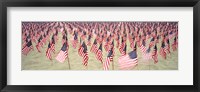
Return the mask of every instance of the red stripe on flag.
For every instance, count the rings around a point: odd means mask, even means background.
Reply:
[[[91,52],[96,53],[98,49],[97,46],[97,44],[93,44],[90,50]]]
[[[165,59],[166,59],[166,54],[164,50],[165,49],[161,47],[160,51],[160,55]]]
[[[105,62],[103,64],[103,69],[105,70],[109,70],[110,64],[110,63],[113,59],[113,57],[107,57]]]
[[[137,58],[133,59],[131,59],[130,60],[129,55],[124,55],[126,56],[122,56],[118,59],[119,67],[120,70],[127,70],[131,69],[137,65],[138,63],[138,59]]]
[[[83,65],[87,66],[89,57],[88,58],[88,53],[86,53],[88,52],[84,53],[83,58],[83,62],[82,60],[83,64]]]
[[[101,50],[98,50],[96,54],[96,56],[97,60],[98,60],[102,62],[103,58],[103,55]]]
[[[63,63],[68,56],[68,55],[67,51],[63,51],[61,50],[57,56],[56,59],[57,60],[62,63]]]
[[[26,46],[22,49],[22,54],[26,55],[30,52],[33,47],[31,45],[30,47]]]
[[[51,53],[51,48],[48,48],[46,52],[46,55],[48,59],[52,60]]]
[[[78,54],[82,57],[84,55],[84,51],[83,53],[84,48],[81,46],[78,50]]]

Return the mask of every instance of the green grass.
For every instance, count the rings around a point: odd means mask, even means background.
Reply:
[[[62,40],[62,35],[63,34],[59,33],[59,39],[56,44],[55,46],[56,52],[55,54],[52,53],[53,60],[51,61],[47,59],[46,55],[45,55],[48,43],[41,48],[42,53],[38,53],[36,48],[35,47],[35,43],[33,43],[34,46],[34,50],[30,52],[27,56],[23,55],[22,56],[22,65],[21,69],[24,70],[69,70],[69,68],[67,58],[64,63],[62,63],[58,62],[55,58],[59,52],[62,45],[61,38]],[[149,61],[143,59],[141,55],[142,55],[138,47],[137,46],[138,60],[138,65],[131,70],[177,70],[178,68],[178,50],[173,52],[172,51],[170,55],[167,55],[167,59],[165,60],[161,57],[159,53],[158,58],[158,64],[157,62],[155,65],[153,60],[149,60]],[[69,58],[71,70],[103,70],[103,67],[101,62],[96,60],[94,53],[91,53],[90,50],[91,46],[88,46],[88,52],[89,56],[88,65],[86,68],[83,64],[82,66],[82,57],[79,56],[77,50],[78,52],[78,50],[71,47],[71,44],[70,40],[68,41],[70,46],[69,51]],[[115,48],[114,66],[114,70],[119,70],[118,67],[118,59],[120,56],[120,54],[118,48]],[[106,52],[105,51],[103,47],[103,62],[104,62],[108,53]],[[131,51],[130,44],[128,41],[127,46],[127,50],[128,52]],[[157,44],[158,50],[159,51],[160,49],[160,45],[162,44]],[[112,62],[110,65],[110,70],[112,70]],[[68,39],[70,39],[72,37],[68,35]],[[94,38],[90,41],[93,43]],[[172,40],[170,40],[170,43],[172,43]],[[116,43],[115,41],[115,45],[116,47]],[[151,52],[153,49],[152,47]]]

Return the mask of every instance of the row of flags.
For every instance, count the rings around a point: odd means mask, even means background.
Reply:
[[[32,41],[36,44],[37,53],[41,53],[41,48],[43,48],[46,43],[49,42],[46,51],[46,57],[50,60],[52,60],[52,54],[56,54],[55,46],[58,41],[58,33],[62,33],[62,46],[59,52],[55,58],[58,61],[62,63],[67,59],[69,60],[68,54],[69,47],[76,49],[80,57],[82,57],[82,62],[84,66],[88,65],[89,56],[88,55],[88,51],[94,54],[97,61],[101,62],[104,70],[109,70],[110,64],[115,62],[113,60],[116,48],[118,49],[121,55],[118,59],[119,69],[131,69],[137,65],[138,63],[137,47],[139,47],[140,52],[142,53],[142,57],[147,60],[152,59],[156,64],[158,61],[158,57],[159,53],[165,60],[167,57],[167,55],[171,53],[170,48],[175,52],[178,48],[178,22],[38,22],[22,22],[22,41],[23,39],[22,48],[22,54],[27,55],[32,49],[34,51]],[[103,62],[103,49],[107,54],[107,58]],[[71,38],[70,40],[71,44],[69,46],[68,40],[69,34]],[[162,44],[158,53],[158,47],[157,49],[158,44]],[[131,48],[131,51],[127,52],[127,48]],[[91,44],[92,38],[95,40]],[[91,46],[90,50],[88,50],[88,46]],[[173,39],[172,44],[169,40]],[[114,46],[114,42],[116,42],[116,47]],[[127,45],[129,40],[130,46]],[[149,42],[149,45],[145,44]]]

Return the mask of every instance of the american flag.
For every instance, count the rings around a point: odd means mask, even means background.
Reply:
[[[124,55],[126,55],[126,51],[127,45],[125,43],[125,45],[121,53],[122,53],[122,57]]]
[[[110,64],[111,61],[112,63],[113,59],[113,49],[112,47],[109,51],[108,55],[105,62],[103,62],[103,69],[105,70],[109,70]]]
[[[166,55],[167,54],[171,53],[170,52],[170,44],[169,39],[165,40],[167,41],[165,48]]]
[[[146,45],[145,40],[142,40],[142,44],[140,45],[140,49],[143,56],[144,57],[145,57],[147,49],[146,50],[145,43]]]
[[[155,44],[152,54],[152,58],[154,61],[154,63],[157,63],[158,61],[158,55],[157,50],[157,46]]]
[[[131,43],[133,39],[132,38],[132,34],[130,33],[128,33],[128,38],[130,43]],[[130,31],[129,30],[129,32],[130,32]]]
[[[89,57],[88,58],[87,45],[85,43],[84,41],[78,51],[79,55],[83,57],[83,61],[82,59],[83,65],[87,66]]]
[[[151,36],[150,37],[151,33],[152,32],[148,31],[147,34],[146,38],[149,39]]]
[[[120,36],[121,35],[117,34],[117,43],[116,47],[118,48],[120,43],[120,40],[119,42],[120,38]]]
[[[58,30],[56,30],[55,37],[56,40],[55,41],[59,40],[58,39]]]
[[[74,32],[74,38],[72,40],[72,46],[75,50],[76,48],[76,46],[78,42],[78,37],[76,32]]]
[[[83,58],[83,62],[82,60],[83,64],[83,65],[87,66],[89,57],[88,54],[88,52],[85,52]]]
[[[52,41],[53,39],[56,44],[56,41],[55,34],[52,35]]]
[[[95,39],[92,46],[90,50],[91,52],[96,53],[98,49],[97,46],[97,40]]]
[[[22,47],[25,47],[27,43],[27,41],[24,41],[22,45]]]
[[[150,42],[149,45],[150,49],[154,44],[154,37],[153,37]]]
[[[66,38],[65,33],[62,38],[62,44],[64,44],[66,40]]]
[[[46,44],[46,35],[44,34],[43,36],[42,43]]]
[[[52,47],[50,47],[54,54],[55,52],[55,43],[54,39],[52,39],[51,46]]]
[[[109,37],[108,39],[107,37],[106,42],[104,46],[105,51],[107,52],[109,49],[109,43],[108,45],[109,41]]]
[[[25,47],[29,41],[28,36],[24,41],[22,45],[22,47]]]
[[[137,53],[136,50],[134,50],[132,51],[126,55],[124,56],[119,57],[118,61],[119,65],[119,69],[122,70],[129,70],[136,66],[138,63]]]
[[[22,54],[27,55],[33,48],[31,40],[30,40],[22,50]]]
[[[169,35],[169,39],[172,39],[174,35],[173,36],[173,31],[170,31]]]
[[[86,33],[87,32],[83,31],[82,32],[81,38],[84,40],[86,37]]]
[[[113,40],[110,46],[110,50],[114,51],[113,52],[113,57],[115,55],[114,48],[114,40]]]
[[[125,48],[125,43],[123,39],[123,37],[121,43],[121,44],[119,48],[120,53],[122,54],[123,52],[124,46]]]
[[[166,58],[165,45],[165,44],[163,40],[160,50],[160,54],[165,60]]]
[[[136,39],[137,42],[141,41],[140,40],[141,35],[138,36],[138,34],[135,39]]]
[[[174,51],[176,50],[178,46],[177,45],[177,40],[175,36],[174,41],[172,45],[173,52]]]
[[[56,58],[56,60],[62,63],[63,63],[68,56],[68,50],[67,43],[64,43],[59,53]]]
[[[140,45],[141,35],[140,35],[136,37],[137,44]]]
[[[97,61],[98,60],[102,62],[103,58],[103,56],[102,51],[103,53],[102,48],[102,44],[100,44],[99,48],[96,54]]]
[[[88,40],[87,38],[88,42],[87,45],[90,46],[91,46],[91,35],[92,34],[88,35]]]
[[[135,40],[134,36],[130,42],[130,47],[133,48],[134,48],[134,38]]]
[[[158,35],[156,39],[156,43],[159,43],[159,40],[160,36]]]
[[[46,53],[46,57],[50,60],[52,60],[51,53],[52,49],[51,48],[50,43],[49,41],[48,47]]]
[[[40,47],[44,46],[43,45],[42,40],[43,39],[41,35],[39,39],[38,38],[38,42],[36,46],[36,47],[39,53],[40,52],[42,51],[40,51]]]

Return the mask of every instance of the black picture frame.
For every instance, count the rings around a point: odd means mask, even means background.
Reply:
[[[1,1],[0,2],[0,29],[1,27],[0,36],[0,90],[3,92],[25,92],[46,91],[50,92],[55,91],[66,91],[80,92],[83,91],[114,91],[118,92],[122,91],[129,92],[144,92],[148,91],[155,92],[171,92],[169,91],[176,92],[199,92],[200,87],[199,83],[200,77],[199,73],[200,69],[199,60],[199,43],[200,45],[199,39],[200,31],[199,33],[200,27],[200,0],[98,0],[100,1],[94,0],[3,0]],[[46,85],[7,85],[7,7],[70,7],[89,7],[87,6],[93,7],[193,7],[193,49],[193,62],[193,85],[139,85],[120,85],[116,86],[112,85],[86,85],[88,86],[78,85],[77,86],[69,85],[64,86],[58,85],[54,85],[50,86]]]

